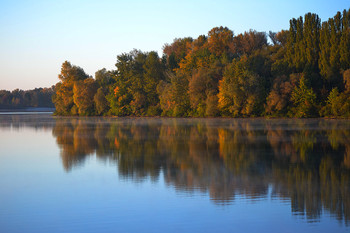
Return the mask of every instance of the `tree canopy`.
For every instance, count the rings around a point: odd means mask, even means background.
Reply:
[[[54,94],[54,86],[48,88],[36,88],[32,90],[24,90],[16,89],[12,91],[0,90],[0,109],[4,109],[25,108],[31,107],[38,108],[36,107],[47,108],[54,108],[54,104],[53,104],[51,99]]]
[[[349,10],[336,13],[334,17],[322,22],[317,14],[308,13],[303,17],[290,19],[290,29],[267,33],[251,30],[235,35],[233,30],[226,27],[214,27],[205,35],[201,35],[197,38],[177,38],[170,44],[164,44],[162,57],[156,51],[146,52],[135,50],[117,56],[116,69],[109,71],[102,69],[96,72],[94,79],[85,73],[83,69],[67,61],[63,63],[59,76],[60,82],[55,85],[54,101],[57,115],[93,115],[138,116],[206,117],[217,116],[236,117],[269,116],[292,117],[315,117],[319,116],[342,117],[350,116],[349,104],[350,98],[350,14]]]

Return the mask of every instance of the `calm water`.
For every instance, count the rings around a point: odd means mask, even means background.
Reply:
[[[1,114],[0,119],[0,232],[239,232],[350,232],[350,120],[343,120],[211,119],[116,118],[59,118],[44,114]]]

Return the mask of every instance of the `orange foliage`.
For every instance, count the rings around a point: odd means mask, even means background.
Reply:
[[[119,91],[119,87],[117,85],[116,88],[114,90],[114,95],[116,96]]]

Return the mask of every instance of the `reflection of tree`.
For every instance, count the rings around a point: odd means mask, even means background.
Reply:
[[[119,176],[139,181],[146,178],[157,179],[162,173],[166,183],[181,191],[192,192],[198,190],[209,193],[210,197],[218,204],[233,201],[236,195],[243,195],[251,200],[266,197],[271,186],[273,196],[291,199],[293,213],[304,215],[309,219],[318,219],[325,209],[341,220],[345,220],[346,224],[350,219],[350,190],[349,153],[350,149],[349,134],[350,125],[324,120],[290,120],[202,119],[112,118],[57,118],[53,133],[62,151],[61,155],[65,169],[69,170],[74,166],[82,163],[87,156],[96,153],[97,158],[114,160],[118,164]]]
[[[96,129],[96,125],[90,125],[86,123],[83,119],[61,119],[56,121],[56,125],[53,129],[53,134],[56,138],[58,144],[61,148],[61,154],[63,165],[66,170],[70,170],[72,166],[76,165],[83,161],[87,155],[91,154],[95,151],[97,143],[94,137],[91,137],[94,133]]]
[[[156,152],[157,146],[157,142],[159,131],[156,127],[152,127],[146,124],[136,125],[130,120],[130,124],[115,124],[111,125],[111,129],[108,137],[114,138],[114,144],[116,152],[118,156],[118,169],[121,176],[142,179],[148,175],[152,178],[158,177],[164,158],[163,160],[162,154]]]
[[[0,115],[0,129],[12,129],[10,128],[17,130],[24,128],[32,128],[36,130],[46,130],[51,131],[52,127],[53,127],[54,123],[50,114],[8,114],[10,115],[3,114],[5,115]]]
[[[273,136],[271,145],[274,147],[274,153],[284,155],[275,161],[274,171],[275,173],[273,177],[280,190],[280,195],[290,197],[292,202],[292,209],[295,213],[305,215],[310,219],[318,218],[324,209],[328,210],[332,213],[339,219],[345,219],[347,223],[350,219],[348,213],[350,206],[348,202],[349,189],[349,172],[346,168],[345,164],[346,154],[344,154],[344,147],[348,147],[348,142],[344,141],[343,137],[338,135],[347,134],[349,127],[344,124],[340,125],[335,121],[319,121],[319,125],[313,121],[290,121],[293,127],[288,128],[295,129],[287,135],[286,131],[282,132],[286,135],[279,138]],[[280,150],[288,147],[290,150]],[[273,133],[270,129],[268,135]],[[343,189],[348,190],[345,193]]]
[[[350,123],[347,121],[332,121],[332,125],[331,129],[327,131],[327,134],[328,140],[333,150],[341,150],[343,146],[345,149],[343,153],[344,153],[343,164],[347,169],[350,169],[350,130],[346,130],[350,127]]]

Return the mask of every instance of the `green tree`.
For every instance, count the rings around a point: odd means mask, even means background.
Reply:
[[[329,90],[334,87],[338,87],[341,91],[342,87],[341,71],[349,68],[350,61],[349,52],[350,47],[349,30],[349,19],[348,12],[344,10],[343,15],[339,12],[332,18],[322,24],[322,28],[320,34],[320,61],[319,63],[320,73],[325,80]]]
[[[88,78],[89,76],[85,73],[83,69],[77,66],[71,65],[71,63],[67,61],[65,61],[62,65],[61,69],[61,73],[58,76],[59,79],[63,82],[71,82],[83,80]]]
[[[102,87],[99,87],[94,97],[94,101],[96,110],[96,112],[98,115],[102,115],[108,112],[109,108],[109,105]]]
[[[236,117],[241,116],[259,116],[262,112],[262,102],[264,98],[264,80],[258,75],[252,72],[247,69],[247,60],[244,56],[239,60],[234,61],[230,66],[226,68],[223,79],[219,83],[219,88],[218,99],[219,103],[218,106],[223,115]]]
[[[301,16],[297,19],[293,18],[290,22],[290,26],[288,39],[286,44],[287,48],[285,57],[289,64],[289,66],[293,71],[298,73],[303,72],[306,67],[314,72],[318,72],[319,43],[320,29],[320,20],[318,15],[309,13],[304,16],[304,20]]]
[[[104,68],[100,70],[99,69],[96,73],[95,71],[95,77],[96,83],[97,83],[99,87],[103,87],[104,89],[108,89],[111,85],[115,83],[114,76],[114,72],[112,71],[108,71]]]
[[[111,89],[109,94],[107,98],[110,104],[110,114],[118,116],[135,115],[141,115],[143,112],[143,104],[144,96],[142,92],[143,90],[143,67],[144,61],[146,56],[142,52],[137,50],[134,50],[129,53],[125,53],[117,56],[117,64],[116,62],[117,72],[115,76],[115,83]]]
[[[326,104],[320,111],[320,115],[323,116],[339,116],[341,115],[340,111],[342,103],[340,103],[341,98],[339,98],[339,92],[337,88],[333,88],[328,97]]]
[[[173,109],[173,116],[177,117],[184,116],[188,116],[188,112],[190,108],[190,104],[188,92],[188,79],[186,76],[179,74],[176,75],[171,77],[171,83],[173,95],[173,100],[174,104]]]
[[[303,36],[305,52],[305,58],[306,66],[314,72],[318,72],[318,68],[319,50],[320,52],[319,45],[319,35],[321,26],[319,15],[309,13],[304,16],[305,20],[303,30]]]
[[[339,47],[340,58],[341,68],[344,70],[349,68],[350,66],[350,9],[346,10],[344,10],[342,16],[342,32],[340,40],[340,49]]]
[[[299,84],[293,91],[291,97],[292,103],[293,101],[294,108],[291,109],[290,116],[303,117],[311,117],[316,115],[316,96],[312,89],[307,87],[304,76],[302,76],[299,82]]]
[[[324,22],[323,21],[322,26],[320,33],[320,57],[319,62],[320,74],[327,80],[331,79],[332,75],[333,77],[333,72],[334,72],[331,66],[329,56],[330,58],[331,50],[330,29],[329,22]]]
[[[207,115],[207,102],[211,104],[212,109],[214,104],[215,98],[211,97],[211,100],[206,100],[210,96],[216,96],[217,92],[217,81],[215,78],[215,73],[208,69],[200,69],[195,71],[194,71],[192,76],[189,82],[189,94],[190,102],[192,110],[192,115],[195,116],[202,116],[202,117]],[[209,114],[213,115],[212,113]]]
[[[151,52],[147,54],[147,57],[143,66],[144,70],[144,89],[146,101],[145,106],[147,108],[146,115],[150,116],[159,115],[161,110],[159,104],[159,97],[157,91],[157,87],[160,81],[165,79],[165,68],[162,63],[157,53],[155,52]]]

